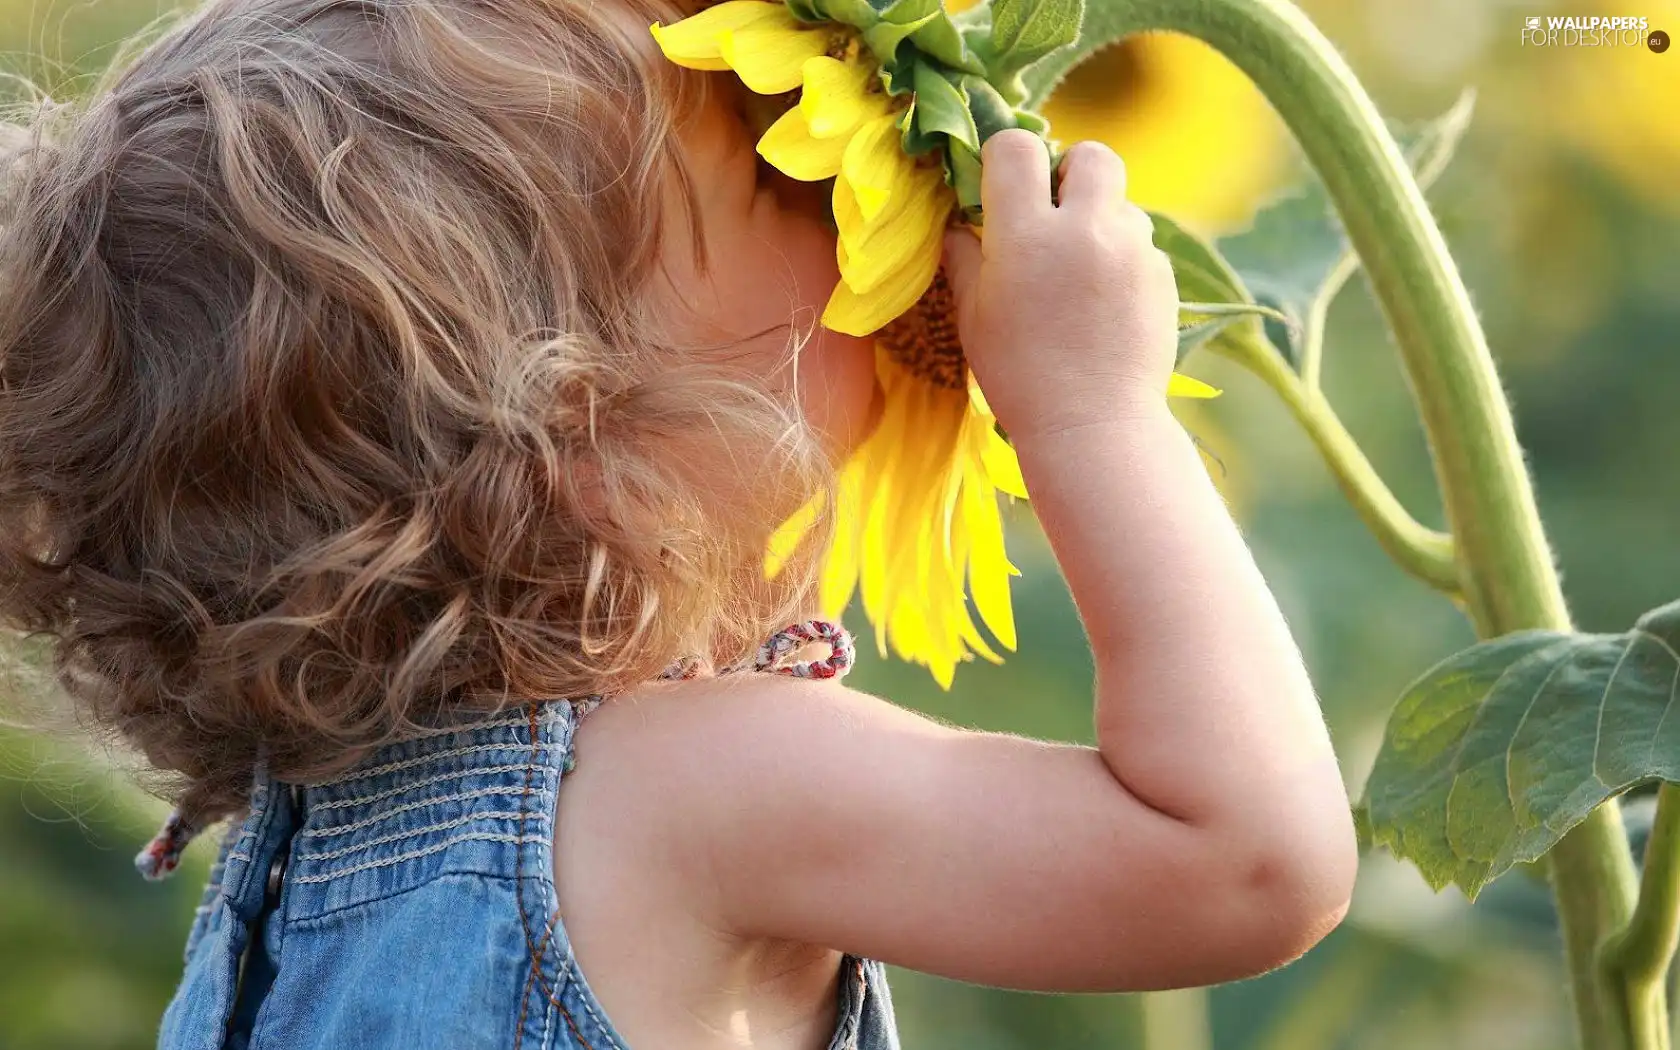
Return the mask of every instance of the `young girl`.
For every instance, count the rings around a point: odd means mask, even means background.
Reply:
[[[9,142],[0,223],[0,599],[13,626],[54,639],[66,694],[174,778],[179,814],[143,861],[157,875],[201,827],[232,818],[189,939],[184,982],[161,1027],[166,1050],[371,1048],[877,1048],[897,1046],[883,964],[1023,990],[1155,989],[1228,981],[1287,963],[1343,916],[1357,864],[1346,797],[1306,673],[1272,597],[1164,397],[1175,346],[1175,284],[1114,153],[1090,143],[1069,150],[1054,198],[1044,144],[1024,131],[999,134],[984,147],[985,239],[954,231],[946,251],[966,354],[1020,457],[1036,508],[1074,592],[1095,657],[1097,749],[945,727],[834,682],[852,655],[843,631],[807,623],[813,560],[764,580],[765,542],[869,432],[878,409],[871,344],[814,326],[837,277],[835,236],[808,198],[759,170],[740,105],[722,78],[664,63],[645,27],[684,14],[636,0],[221,0],[142,53],[82,107],[43,110]]]

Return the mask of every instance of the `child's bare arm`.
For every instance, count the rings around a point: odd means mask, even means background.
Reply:
[[[1065,164],[1060,207],[1052,207],[1042,144],[1028,134],[1005,134],[990,143],[987,258],[972,239],[953,245],[968,352],[1021,458],[1035,508],[1069,582],[1095,655],[1098,679],[1097,730],[1102,753],[1118,780],[1145,804],[1193,826],[1214,830],[1295,816],[1299,825],[1268,828],[1335,873],[1350,876],[1354,860],[1351,817],[1312,686],[1284,619],[1195,450],[1162,396],[1176,351],[1176,292],[1169,260],[1152,246],[1148,215],[1124,200],[1125,168],[1115,153],[1093,142],[1076,145]]]
[[[572,844],[588,843],[596,855],[576,864],[611,873],[612,886],[586,887],[562,903],[584,917],[603,913],[603,896],[632,914],[686,913],[729,935],[817,944],[956,979],[1014,988],[1054,991],[1138,990],[1222,982],[1263,972],[1297,957],[1336,924],[1349,891],[1352,857],[1322,826],[1336,821],[1316,806],[1275,802],[1284,793],[1248,784],[1213,824],[1188,823],[1151,808],[1125,787],[1096,749],[953,729],[831,683],[775,679],[656,686],[597,711],[583,733],[576,779],[562,794],[561,822]],[[1227,755],[1217,742],[1182,756],[1182,777],[1204,777]]]
[[[1098,146],[1072,150],[1059,206],[1052,205],[1043,147],[1033,136],[1003,134],[986,146],[986,248],[958,241],[952,259],[969,355],[1019,452],[1036,507],[1072,587],[1096,657],[1098,750],[954,730],[837,686],[772,679],[654,687],[601,711],[583,741],[582,772],[605,807],[577,803],[578,820],[608,822],[586,838],[631,837],[661,856],[640,892],[688,899],[695,913],[728,932],[817,943],[968,981],[1035,989],[1142,989],[1218,982],[1259,972],[1292,959],[1329,931],[1344,912],[1357,863],[1346,797],[1307,676],[1281,616],[1190,442],[1163,405],[1176,319],[1171,270],[1150,245],[1147,218],[1124,201],[1120,160]],[[626,862],[644,849],[625,842]]]

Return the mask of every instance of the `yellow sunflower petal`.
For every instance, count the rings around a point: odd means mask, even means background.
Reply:
[[[852,186],[845,179],[837,179],[832,193],[832,209],[846,259],[841,272],[853,291],[865,294],[901,266],[910,255],[920,250],[930,226],[943,230],[956,200],[938,168],[921,170],[903,190],[896,192],[872,222],[864,219]]]
[[[841,472],[838,485],[835,537],[825,562],[820,584],[819,604],[825,615],[838,619],[850,604],[858,584],[860,539],[863,523],[864,462],[856,456]]]
[[[766,0],[728,0],[668,26],[655,23],[649,29],[664,54],[670,61],[687,68],[716,71],[730,68],[719,47],[720,35],[755,25],[772,26],[795,32],[800,25],[783,3]]]
[[[826,328],[849,335],[862,336],[874,333],[901,315],[917,302],[930,285],[941,261],[944,229],[942,225],[929,225],[924,231],[924,240],[896,270],[869,282],[872,291],[865,293],[856,292],[844,278],[838,284],[825,309],[822,322]]]
[[[916,162],[903,151],[897,115],[889,114],[864,123],[852,138],[844,155],[840,178],[847,182],[866,221],[873,221],[885,207],[893,195],[911,187],[917,168]]]
[[[722,31],[717,38],[717,48],[722,58],[748,88],[757,93],[771,95],[788,92],[800,87],[803,81],[803,66],[808,59],[824,55],[830,46],[829,35],[821,30],[793,28],[771,23],[755,22],[736,29]]]
[[[1005,648],[1015,650],[1017,642],[1009,585],[1013,569],[1006,556],[1003,525],[995,494],[989,485],[976,483],[977,479],[971,477],[964,484],[962,513],[970,536],[969,581],[975,605],[987,627]]]
[[[980,473],[974,454],[977,420],[970,415],[962,420],[954,455],[947,468],[948,478],[941,525],[943,532],[942,543],[936,551],[941,558],[939,589],[928,588],[929,600],[941,608],[940,619],[952,633],[952,645],[960,652],[965,648],[989,662],[1001,663],[1002,659],[982,635],[969,612],[965,582],[971,569],[977,528],[984,529],[985,522],[972,520],[969,510],[976,483],[991,492]],[[985,537],[980,537],[980,547],[987,547]],[[976,608],[980,604],[976,590]]]
[[[816,138],[833,138],[848,135],[866,121],[877,118],[889,111],[890,103],[884,92],[870,90],[878,74],[867,65],[856,62],[846,62],[824,55],[806,60],[802,69],[803,89],[798,107],[805,117],[811,133]]]
[[[847,236],[848,223],[837,222],[842,232],[837,249],[842,279],[852,291],[861,295],[873,292],[885,281],[900,273],[907,264],[925,250],[930,235],[943,232],[954,199],[936,171],[925,187],[897,195],[890,219],[854,230],[852,236]],[[837,180],[834,193],[836,216],[849,208],[850,192]]]
[[[876,346],[876,365],[886,407],[877,428],[844,466],[837,493],[835,543],[822,580],[823,610],[836,613],[858,589],[880,651],[925,667],[941,686],[949,689],[957,667],[976,658],[1002,663],[999,651],[1017,646],[1009,579],[1019,574],[1004,550],[1005,531],[987,458],[1013,458],[996,433],[991,415],[977,409],[968,392],[935,387],[897,366],[884,347]]]
[[[862,523],[859,581],[865,615],[874,627],[877,650],[883,657],[887,652],[887,632],[889,616],[895,605],[889,566],[890,550],[887,540],[885,524],[889,508],[894,503],[896,473],[893,452],[906,450],[910,426],[907,399],[893,396],[893,391],[888,389],[884,414],[875,433],[861,452],[867,465],[859,506]]]
[[[1012,496],[1024,499],[1029,498],[1016,450],[994,430],[988,425],[984,438],[984,445],[980,454],[989,480],[1000,490]]]
[[[1202,381],[1175,372],[1170,376],[1167,393],[1171,397],[1180,397],[1206,399],[1220,396],[1221,391]]]
[[[846,138],[816,138],[810,134],[806,119],[798,107],[789,110],[776,120],[760,139],[756,151],[772,166],[792,178],[803,181],[819,181],[833,177],[838,173],[846,143]]]

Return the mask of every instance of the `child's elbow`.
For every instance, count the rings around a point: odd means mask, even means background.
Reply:
[[[1344,834],[1334,828],[1311,844],[1300,837],[1281,836],[1249,851],[1229,870],[1236,884],[1227,899],[1246,914],[1232,917],[1234,927],[1242,932],[1232,965],[1240,971],[1235,978],[1252,976],[1271,971],[1298,959],[1333,931],[1348,914],[1359,862],[1356,842],[1350,826]]]

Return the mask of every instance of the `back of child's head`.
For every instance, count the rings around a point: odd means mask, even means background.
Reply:
[[[671,228],[686,221],[661,206],[682,166],[672,132],[682,94],[634,36],[657,12],[609,18],[593,0],[231,0],[213,5],[144,50],[80,104],[35,103],[9,136],[0,183],[0,613],[14,627],[55,641],[60,683],[89,719],[138,748],[196,814],[238,809],[259,758],[282,780],[328,776],[405,732],[461,709],[612,691],[654,677],[675,657],[736,655],[794,614],[809,568],[772,587],[761,576],[765,521],[739,522],[738,487],[707,487],[706,465],[749,462],[795,491],[821,477],[819,458],[792,405],[699,355],[664,346],[644,293]]]

